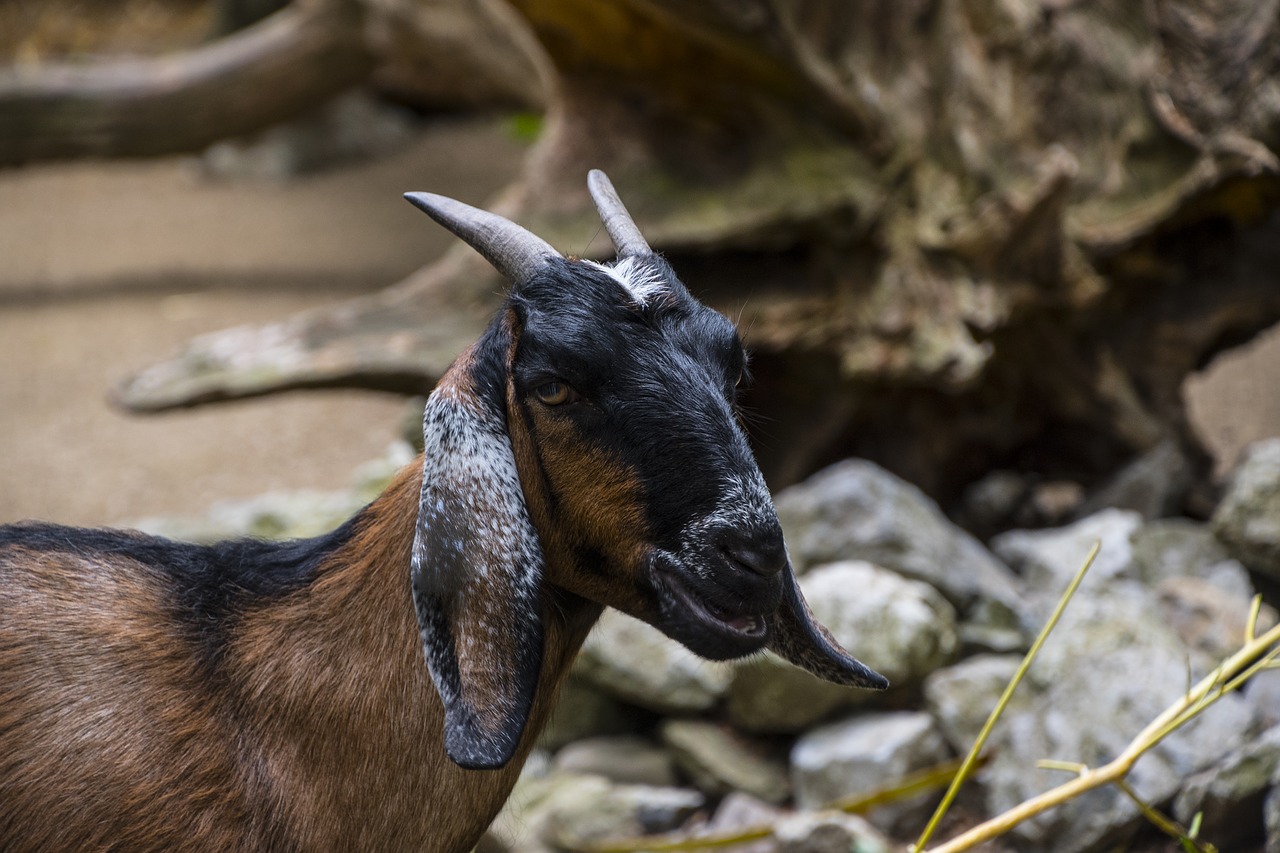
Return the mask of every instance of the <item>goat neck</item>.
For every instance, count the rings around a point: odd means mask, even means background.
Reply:
[[[354,536],[319,569],[314,581],[283,604],[247,613],[228,662],[232,683],[243,684],[242,713],[255,738],[252,748],[257,754],[254,797],[280,808],[281,832],[307,850],[464,850],[478,837],[507,796],[574,656],[599,610],[548,597],[541,605],[545,645],[538,688],[530,712],[530,721],[510,763],[497,770],[467,770],[454,763],[438,746],[444,721],[441,701],[423,664],[418,628],[406,590],[405,568],[409,563],[421,484],[421,463],[407,467],[385,493],[363,512]]]

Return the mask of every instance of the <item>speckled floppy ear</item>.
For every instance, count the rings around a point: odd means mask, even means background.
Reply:
[[[514,333],[509,319],[499,316],[478,341],[453,364],[430,397],[424,413],[424,478],[412,560],[412,593],[428,666],[445,708],[445,747],[452,761],[467,769],[500,768],[512,758],[526,724],[544,652],[538,597],[543,570],[542,549],[526,508],[506,424],[505,395]],[[433,193],[406,193],[407,200],[473,247],[517,288],[539,273],[560,254],[541,238],[503,217]]]
[[[412,592],[427,664],[445,709],[445,746],[452,760],[467,769],[500,768],[512,758],[526,724],[544,653],[538,594],[543,573],[543,553],[525,504],[506,424],[503,397],[511,331],[497,320],[484,336],[453,365],[429,399],[424,414],[424,476],[411,565]]]

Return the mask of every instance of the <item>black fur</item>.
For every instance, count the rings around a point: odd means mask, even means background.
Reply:
[[[217,666],[230,626],[245,608],[276,600],[310,583],[323,560],[351,539],[361,522],[363,511],[333,531],[315,538],[277,542],[254,539],[227,540],[210,545],[185,543],[127,530],[74,528],[55,524],[30,522],[0,526],[0,552],[10,548],[74,555],[85,558],[127,558],[152,568],[171,588],[176,612],[198,642],[208,663]]]
[[[767,641],[761,615],[775,611],[782,595],[780,574],[748,567],[737,555],[771,553],[786,561],[781,532],[740,423],[736,389],[747,368],[745,352],[734,325],[720,313],[696,301],[661,257],[645,256],[634,273],[662,283],[639,303],[617,279],[593,264],[552,259],[540,274],[515,288],[509,302],[520,322],[512,373],[516,414],[531,429],[530,406],[538,406],[536,388],[548,382],[566,383],[576,392],[570,403],[556,405],[548,416],[569,421],[583,446],[592,448],[634,480],[643,499],[645,545],[652,548],[646,570],[636,574],[641,597],[657,596],[660,612],[654,625],[702,656],[722,660],[756,651]],[[758,632],[726,628],[708,609],[742,618],[757,617]],[[579,564],[585,571],[611,572],[602,555],[579,551]],[[551,507],[571,498],[548,488]]]
[[[745,352],[730,320],[695,300],[666,263],[656,256],[647,260],[665,280],[666,292],[642,308],[630,303],[620,285],[608,275],[585,264],[562,260],[551,262],[544,274],[517,288],[510,301],[523,323],[514,374],[518,399],[527,399],[531,391],[547,381],[565,381],[582,394],[584,403],[563,409],[575,422],[584,438],[634,469],[643,480],[646,494],[661,497],[647,502],[649,527],[657,545],[674,549],[687,521],[712,511],[722,492],[725,474],[756,469],[754,458],[738,425],[736,385],[745,368]],[[680,424],[684,432],[678,441],[672,440],[671,424]]]

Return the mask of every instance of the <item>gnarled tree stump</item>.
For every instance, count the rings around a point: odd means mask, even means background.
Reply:
[[[1171,439],[1200,475],[1204,459],[1182,413],[1182,380],[1218,352],[1280,319],[1280,289],[1268,280],[1279,229],[1276,146],[1280,141],[1280,30],[1274,2],[1159,0],[1146,4],[949,0],[849,4],[843,0],[512,0],[552,67],[545,131],[498,207],[564,249],[580,251],[597,228],[583,184],[587,168],[607,169],[648,236],[695,288],[741,319],[756,358],[757,387],[751,396],[765,468],[778,486],[848,452],[869,456],[944,497],[995,464],[1095,482],[1126,459]],[[185,353],[124,383],[119,400],[134,410],[154,410],[301,386],[372,385],[418,391],[428,388],[495,303],[493,277],[461,248],[436,265],[377,295],[261,328],[235,330],[194,341]]]

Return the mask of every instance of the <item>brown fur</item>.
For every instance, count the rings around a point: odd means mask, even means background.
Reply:
[[[151,568],[123,561],[92,574],[75,555],[11,553],[2,558],[25,566],[0,584],[0,672],[0,780],[0,848],[6,851],[89,850],[290,850],[451,851],[468,849],[503,804],[548,713],[563,676],[600,608],[583,602],[545,601],[546,656],[531,719],[515,760],[498,771],[465,771],[452,763],[441,748],[442,707],[424,665],[406,577],[420,485],[420,463],[408,467],[367,513],[367,522],[310,584],[281,601],[244,614],[225,653],[224,677],[211,682],[192,639],[179,632],[167,591]]]
[[[0,779],[0,849],[7,851],[98,850],[245,849],[242,829],[252,808],[237,777],[232,720],[224,716],[187,639],[172,618],[166,590],[149,567],[127,561],[96,567],[74,554],[17,552],[0,555]],[[8,571],[5,562],[23,565],[22,571]]]
[[[648,533],[643,502],[646,494],[638,477],[618,460],[588,446],[570,423],[538,406],[522,406],[516,398],[515,388],[508,384],[508,428],[530,515],[542,535],[542,544],[547,557],[549,582],[585,598],[638,615],[653,611],[652,596],[643,593],[642,563],[648,546]],[[584,548],[601,555],[611,570],[607,573],[580,564],[574,555]]]

